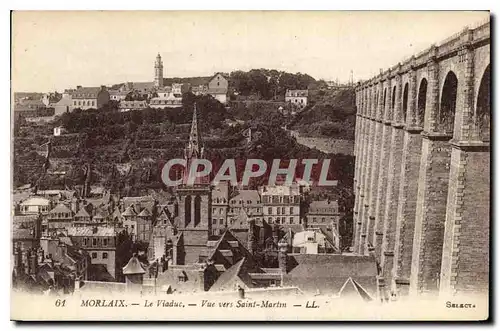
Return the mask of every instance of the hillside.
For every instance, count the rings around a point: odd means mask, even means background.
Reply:
[[[115,192],[128,195],[139,195],[150,189],[164,189],[161,179],[161,169],[166,160],[174,158],[182,158],[189,134],[192,112],[192,103],[186,102],[184,108],[159,110],[151,109],[122,113],[114,111],[91,110],[85,111],[76,110],[58,117],[53,123],[16,123],[14,145],[14,185],[33,184],[39,179],[44,159],[38,152],[45,149],[39,146],[51,139],[52,145],[49,173],[40,183],[41,188],[81,185],[84,181],[83,165],[92,164],[91,184],[101,184]],[[275,111],[270,112],[258,111],[250,115],[242,109],[232,112],[211,97],[197,97],[199,125],[206,151],[206,158],[221,162],[228,158],[242,159],[251,158],[260,158],[272,163],[273,158],[332,158],[331,178],[339,179],[344,187],[352,187],[353,158],[345,155],[328,155],[316,149],[311,149],[300,144],[278,125],[284,121],[281,115]],[[68,129],[68,134],[57,137],[52,137],[52,127],[62,125]],[[244,133],[251,126],[255,134],[251,143],[247,143]],[[240,118],[244,124],[229,126],[226,121]],[[50,175],[50,172],[65,172],[66,176]]]
[[[318,92],[315,101],[296,116],[290,124],[290,128],[299,132],[301,136],[312,137],[327,137],[348,140],[354,140],[355,120],[356,120],[355,93],[354,88],[350,89],[330,90],[323,90]]]

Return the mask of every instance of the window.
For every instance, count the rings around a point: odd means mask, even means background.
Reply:
[[[186,280],[187,280],[185,275],[179,275],[178,278],[179,281],[182,282],[186,282]]]
[[[107,252],[103,252],[102,255],[102,259],[107,259],[108,257],[108,253]]]
[[[276,224],[280,224],[280,217],[277,217],[276,220]]]
[[[277,209],[277,214],[280,215],[281,214],[281,210],[278,206],[276,209]]]
[[[92,252],[92,255],[91,255],[93,259],[97,258],[97,253],[96,252]]]
[[[103,241],[103,245],[106,246],[108,245],[108,238],[104,238]]]
[[[217,209],[216,208],[212,208],[212,213],[215,214],[216,214]]]
[[[97,246],[97,239],[95,238],[92,239],[92,244],[93,246]]]
[[[217,219],[213,219],[212,222],[212,224],[217,224]]]
[[[322,223],[325,223],[325,218],[323,216],[322,221]]]
[[[268,207],[268,214],[272,214],[272,207]]]
[[[219,220],[219,224],[223,225],[224,224],[224,220],[222,218]]]
[[[269,217],[268,219],[268,223],[272,224],[272,217]]]
[[[290,217],[289,219],[289,223],[292,224],[293,222],[293,217]]]
[[[316,217],[313,217],[312,220],[314,224],[316,221]]]
[[[285,212],[285,207],[282,207],[282,213],[284,216]]]
[[[290,214],[293,214],[293,207],[290,207]]]
[[[77,104],[77,101],[76,100],[73,102],[74,106],[78,105]]]

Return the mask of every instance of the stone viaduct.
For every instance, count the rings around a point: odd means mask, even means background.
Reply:
[[[386,300],[393,296],[420,295],[467,295],[487,292],[489,283],[490,175],[490,26],[489,20],[473,28],[468,28],[440,43],[404,61],[372,78],[357,85],[356,94],[357,114],[355,148],[356,163],[355,168],[354,251],[359,254],[374,254],[379,264],[379,295]]]

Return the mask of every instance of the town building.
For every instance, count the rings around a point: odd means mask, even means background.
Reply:
[[[217,73],[209,80],[208,85],[208,89],[207,93],[223,104],[226,104],[227,102],[228,87],[229,85],[228,81],[221,73]]]
[[[66,130],[65,128],[61,126],[56,126],[58,127],[54,127],[53,131],[53,135],[56,136],[60,136],[64,134],[65,132],[66,134]]]
[[[293,236],[292,247],[292,253],[311,254],[338,253],[340,252],[340,239],[338,236],[334,236],[330,234],[326,231],[322,229],[312,229],[295,233]]]
[[[83,110],[92,109],[99,109],[108,104],[110,99],[110,95],[105,86],[97,87],[87,87],[77,86],[76,90],[73,91],[71,95],[72,103],[72,110],[78,108]]]
[[[112,89],[114,90],[108,90],[110,95],[110,100],[118,101],[118,102],[122,101],[126,99],[130,92],[131,91],[126,90],[124,91],[117,89],[119,90]]]
[[[59,233],[65,233],[67,229],[73,226],[74,212],[63,203],[59,203],[49,212],[46,218],[46,225],[43,229],[47,231],[45,232],[50,235],[54,233],[58,234]]]
[[[46,117],[54,115],[54,108],[49,108],[43,103],[41,99],[32,99],[26,98],[22,99],[14,103],[14,116],[21,116],[25,118]]]
[[[308,90],[287,90],[285,94],[285,102],[289,103],[300,108],[304,108],[308,103]]]
[[[145,100],[141,101],[129,101],[121,100],[118,107],[120,112],[126,112],[134,110],[139,110],[143,109],[148,108],[148,106]]]
[[[309,205],[306,215],[307,223],[307,228],[318,228],[316,227],[329,228],[334,227],[338,233],[339,224],[340,216],[338,201],[334,200],[322,200],[320,201],[312,201]]]
[[[290,185],[274,185],[272,186],[266,185],[259,188],[262,201],[263,217],[266,222],[271,225],[276,224],[284,226],[296,226],[302,224],[301,213],[301,194],[299,185],[293,183]]]
[[[116,278],[116,236],[114,228],[106,227],[88,226],[86,227],[71,227],[67,229],[68,235],[71,239],[74,245],[84,250],[90,255],[91,259],[90,278],[97,277],[99,274],[99,278],[108,280]],[[107,275],[103,275],[102,271],[106,271]],[[92,279],[96,281],[100,279]]]
[[[19,215],[29,215],[48,214],[52,207],[52,203],[50,199],[44,197],[38,196],[32,196],[19,203]]]

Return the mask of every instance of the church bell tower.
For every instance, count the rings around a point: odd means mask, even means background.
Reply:
[[[155,74],[154,85],[156,88],[160,88],[163,87],[163,65],[161,57],[159,53],[157,55],[154,68],[155,68]]]

